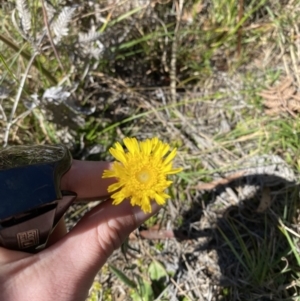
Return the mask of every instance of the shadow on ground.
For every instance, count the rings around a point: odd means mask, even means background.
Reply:
[[[298,233],[297,224],[297,207],[299,207],[299,186],[294,182],[290,182],[280,177],[263,174],[254,175],[241,177],[225,185],[219,185],[212,191],[203,194],[200,200],[196,201],[192,207],[183,214],[184,220],[180,228],[174,233],[184,233],[189,240],[194,241],[192,250],[186,253],[179,263],[178,275],[193,267],[193,277],[200,281],[210,283],[210,287],[214,287],[214,298],[209,300],[263,300],[298,300],[299,290],[297,283],[300,270],[295,255],[292,251],[287,236],[282,230],[281,221],[290,229]],[[288,232],[291,239],[295,237]],[[200,299],[207,300],[210,298],[205,297]],[[216,267],[212,264],[214,260]],[[202,290],[203,295],[207,294]],[[249,193],[245,194],[246,189]],[[199,280],[202,276],[203,280]]]

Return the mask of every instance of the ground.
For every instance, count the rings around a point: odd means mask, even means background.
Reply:
[[[159,0],[48,1],[9,0],[0,5],[0,59],[1,141],[3,145],[38,143],[65,143],[71,150],[74,158],[86,160],[112,160],[108,148],[128,135],[141,139],[156,136],[178,148],[175,165],[183,167],[183,172],[173,177],[174,183],[169,192],[172,197],[161,211],[131,235],[122,250],[116,251],[96,278],[88,300],[185,300],[300,300],[299,281],[300,264],[299,245],[299,144],[300,78],[299,74],[300,48],[299,20],[300,1],[192,0]],[[96,204],[75,204],[66,216],[70,229],[87,210]]]

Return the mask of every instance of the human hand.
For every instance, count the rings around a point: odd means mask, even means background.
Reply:
[[[63,301],[83,301],[87,296],[95,276],[114,250],[118,248],[130,233],[151,216],[157,212],[160,208],[155,202],[152,206],[152,214],[144,214],[139,207],[132,207],[127,200],[116,206],[112,205],[110,201],[106,201],[97,206],[84,216],[81,221],[67,234],[64,222],[60,221],[49,240],[49,247],[36,254],[32,254],[0,248],[0,301],[34,301],[38,300],[48,301],[52,300]],[[111,164],[104,162],[94,162],[74,160],[70,170],[63,177],[61,181],[61,189],[76,192],[79,200],[90,200],[108,197],[106,188],[114,181],[110,179],[101,179],[102,171],[109,168]]]

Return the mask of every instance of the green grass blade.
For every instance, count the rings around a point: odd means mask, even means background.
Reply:
[[[133,289],[135,289],[137,288],[137,284],[132,280],[127,277],[124,273],[115,267],[113,265],[109,264],[109,267],[114,274],[125,284],[129,287]]]

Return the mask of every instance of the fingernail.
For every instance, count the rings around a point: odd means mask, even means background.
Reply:
[[[132,210],[136,220],[136,223],[139,225],[146,221],[149,218],[158,212],[162,207],[157,204],[156,202],[153,202],[151,203],[152,211],[151,213],[144,213],[139,206],[134,206]]]

